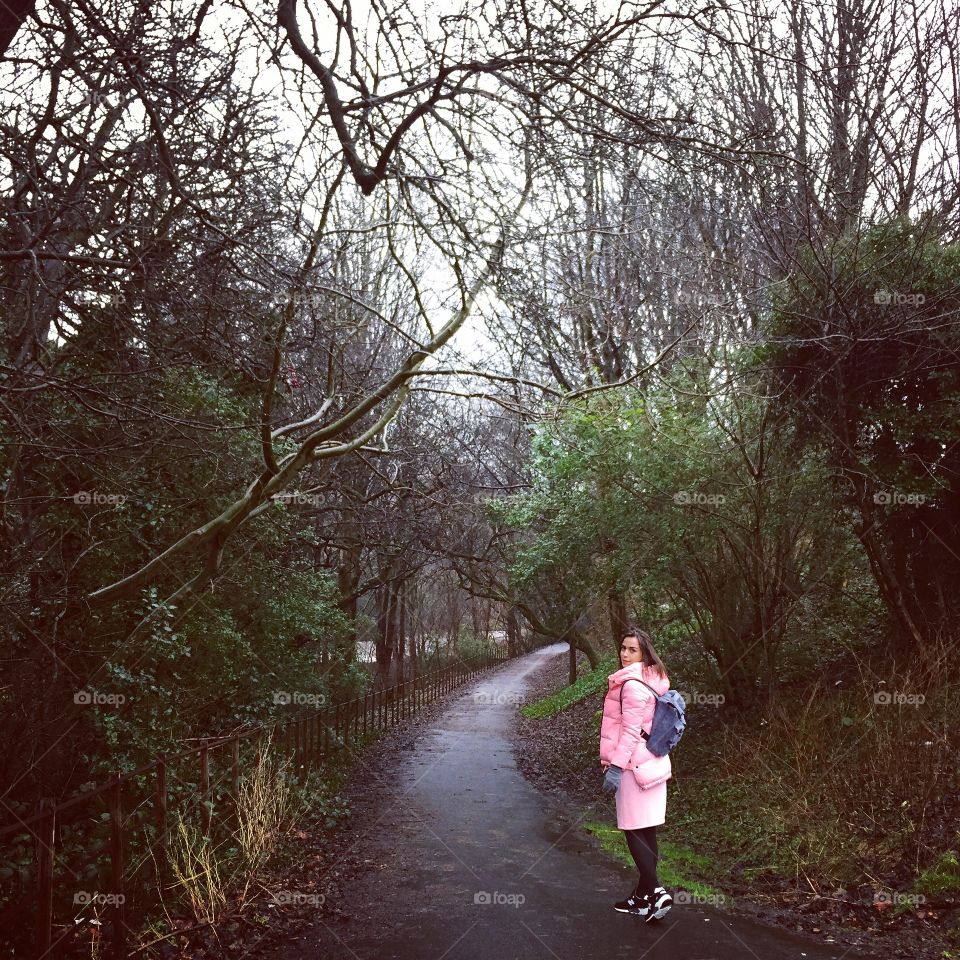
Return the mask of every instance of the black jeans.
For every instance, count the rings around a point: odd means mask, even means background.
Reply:
[[[624,831],[629,849],[640,875],[638,883],[635,891],[637,895],[652,894],[657,885],[656,866],[658,855],[656,832],[656,826]]]

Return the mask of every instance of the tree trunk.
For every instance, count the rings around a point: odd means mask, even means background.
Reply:
[[[584,653],[587,657],[591,670],[596,668],[599,664],[600,660],[599,656],[586,636],[572,629],[569,634],[569,641],[571,647]]]
[[[406,635],[407,591],[405,582],[400,582],[397,587],[396,624],[395,636],[397,647],[397,683],[402,686],[405,682],[406,670],[405,663],[407,643]]]
[[[619,655],[620,642],[624,633],[629,627],[629,619],[625,597],[622,589],[611,588],[608,593],[608,608],[611,634],[615,652]]]
[[[338,605],[350,622],[349,631],[349,639],[352,643],[355,652],[358,639],[356,629],[356,623],[358,611],[358,598],[356,594],[361,575],[360,558],[360,551],[358,546],[352,545],[341,552],[341,561],[337,569],[338,591],[339,598]]]
[[[508,608],[506,618],[507,647],[509,657],[516,657],[520,651],[521,637],[520,619],[516,605],[511,604]]]
[[[376,642],[376,671],[381,686],[385,688],[390,685],[391,662],[395,646],[395,623],[396,589],[395,585],[389,582],[382,586],[379,592],[378,635]]]

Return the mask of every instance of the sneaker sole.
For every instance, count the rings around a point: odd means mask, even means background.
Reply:
[[[672,905],[661,908],[646,917],[647,922],[659,920],[666,916],[669,912],[672,906]]]
[[[645,918],[648,913],[635,910],[626,909],[622,908],[614,907],[616,911],[624,914],[633,915],[639,917]]]

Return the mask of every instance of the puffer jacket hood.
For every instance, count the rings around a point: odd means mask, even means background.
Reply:
[[[665,781],[673,775],[669,756],[657,757],[648,750],[640,730],[650,733],[656,702],[654,695],[643,683],[626,681],[643,681],[661,695],[669,689],[669,678],[659,676],[656,670],[641,663],[633,663],[616,671],[608,676],[608,690],[604,699],[600,738],[600,762],[614,764],[624,770],[630,769],[641,787],[646,788]]]

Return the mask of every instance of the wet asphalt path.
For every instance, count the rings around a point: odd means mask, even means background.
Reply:
[[[576,812],[541,794],[518,770],[511,748],[512,716],[524,696],[525,678],[548,658],[566,654],[566,644],[553,646],[510,662],[466,687],[435,722],[425,728],[414,749],[397,759],[394,802],[382,814],[364,852],[378,867],[348,884],[342,906],[352,917],[347,921],[320,922],[276,955],[287,960],[551,960],[644,957],[654,960],[804,960],[851,960],[868,956],[708,907],[678,905],[661,921],[649,924],[615,912],[611,905],[631,890],[636,873],[602,853],[576,820]],[[616,822],[611,801],[610,822]]]

